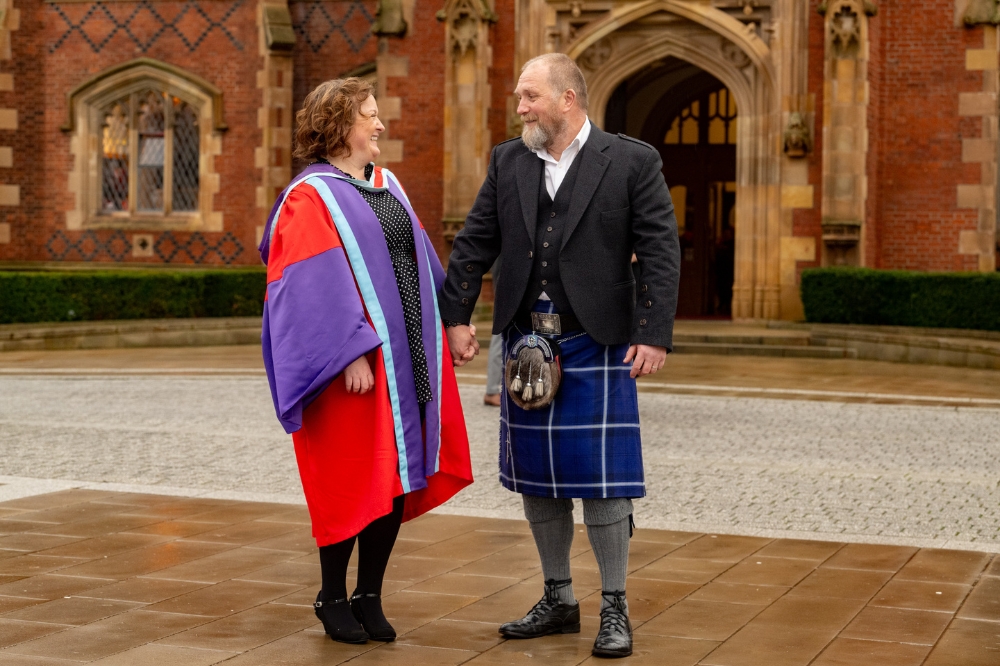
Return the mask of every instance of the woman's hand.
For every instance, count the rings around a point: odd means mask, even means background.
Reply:
[[[343,374],[345,379],[346,391],[354,393],[363,394],[372,389],[374,385],[374,377],[369,363],[366,356],[361,356],[353,362],[345,369]]]

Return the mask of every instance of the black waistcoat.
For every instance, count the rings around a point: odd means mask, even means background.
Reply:
[[[520,310],[527,313],[543,291],[549,296],[558,311],[564,313],[571,313],[572,309],[567,298],[560,276],[559,265],[559,255],[567,219],[567,215],[573,195],[577,175],[583,156],[582,151],[576,157],[558,189],[554,201],[548,194],[545,184],[545,170],[543,166],[540,183],[533,263],[528,285]]]

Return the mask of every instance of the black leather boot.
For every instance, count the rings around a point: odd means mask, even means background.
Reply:
[[[333,601],[321,601],[318,593],[314,606],[315,614],[323,624],[326,633],[335,641],[354,644],[362,644],[368,641],[369,635],[353,615],[350,604],[346,598]]]
[[[396,638],[396,632],[384,615],[381,602],[380,595],[372,593],[359,595],[356,591],[350,600],[351,609],[354,616],[361,624],[372,640],[387,642],[393,642]]]
[[[632,648],[633,642],[631,625],[628,616],[624,591],[602,591],[602,599],[607,601],[611,604],[601,610],[601,624],[592,652],[594,656],[611,658],[626,657],[632,654]]]
[[[567,604],[558,601],[557,590],[572,583],[572,579],[558,580],[545,580],[545,593],[542,599],[520,620],[503,624],[499,629],[500,633],[507,638],[524,639],[560,633],[580,633],[580,610],[579,603]]]

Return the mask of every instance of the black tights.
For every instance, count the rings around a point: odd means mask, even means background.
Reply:
[[[374,521],[364,528],[358,535],[334,544],[319,547],[322,576],[321,601],[336,601],[347,597],[346,580],[348,565],[356,540],[359,546],[358,570],[356,591],[360,594],[381,594],[382,583],[390,555],[395,543],[402,520],[404,504],[404,494],[394,498],[392,512]]]

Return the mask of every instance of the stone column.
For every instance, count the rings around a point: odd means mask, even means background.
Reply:
[[[876,7],[867,0],[829,0],[820,5],[819,11],[825,16],[825,41],[823,140],[823,191],[822,200],[823,234],[822,262],[824,266],[837,265],[860,266],[866,264],[863,256],[867,191],[866,161],[868,146],[867,116],[869,43],[868,36],[868,17],[876,14]]]
[[[479,189],[485,178],[491,146],[488,117],[491,95],[489,80],[489,68],[492,63],[492,49],[489,43],[489,26],[498,18],[485,0],[449,0],[436,17],[445,24],[446,56],[444,126],[443,220],[445,239],[450,244],[464,224],[465,217],[473,204]]]
[[[13,0],[0,0],[0,61],[8,61],[12,59],[11,33],[19,28],[20,10],[13,7]],[[20,189],[18,185],[1,183],[4,177],[0,176],[0,206],[20,206]],[[9,108],[0,108],[0,130],[18,130],[18,118],[17,109]],[[13,146],[0,146],[0,169],[7,170],[13,168]],[[10,92],[14,90],[14,79],[11,73],[0,73],[0,92]],[[0,223],[0,244],[11,243],[11,227],[9,223]]]
[[[259,47],[263,67],[257,74],[257,87],[262,90],[261,106],[258,111],[258,125],[261,130],[261,145],[255,149],[255,167],[261,170],[261,181],[256,190],[256,205],[260,215],[256,241],[260,241],[266,219],[278,193],[289,184],[291,173],[292,130],[294,123],[292,50],[296,41],[286,0],[265,0],[258,5]]]
[[[982,49],[967,49],[966,54],[966,70],[981,71],[983,79],[982,92],[959,93],[959,116],[980,117],[982,122],[982,133],[980,138],[963,138],[962,162],[981,164],[980,182],[975,184],[961,184],[956,187],[958,208],[978,209],[978,228],[960,231],[958,242],[958,254],[975,256],[978,260],[978,271],[991,272],[997,269],[998,186],[998,152],[1000,145],[998,138],[998,93],[1000,89],[1000,78],[998,70],[998,52],[1000,48],[997,25],[1000,21],[1000,8],[995,0],[987,2],[970,2],[962,21],[969,26],[983,24],[984,43]]]

